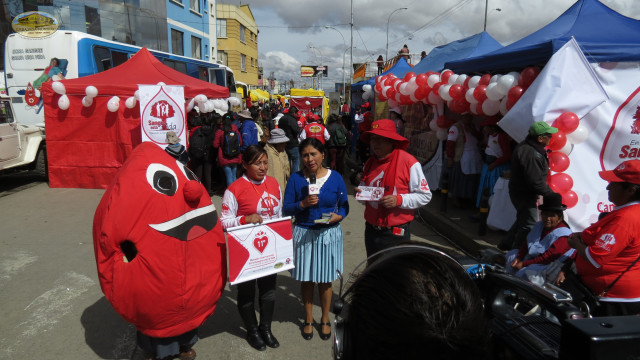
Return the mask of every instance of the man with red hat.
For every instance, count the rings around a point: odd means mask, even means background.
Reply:
[[[569,245],[575,249],[578,255],[575,262],[578,273],[583,281],[599,298],[600,306],[592,312],[594,316],[619,316],[640,314],[640,250],[640,160],[635,159],[623,162],[613,170],[599,172],[600,177],[608,182],[608,198],[615,206],[614,210],[580,233],[573,233],[568,240]]]
[[[397,134],[394,122],[388,119],[383,119],[372,123],[371,130],[364,132],[361,136],[361,140],[365,143],[370,145],[373,156],[366,162],[360,186],[379,188],[383,193],[379,200],[365,202],[365,244],[368,257],[378,251],[410,239],[410,224],[414,217],[414,210],[427,204],[432,196],[420,164],[414,157],[405,151],[409,144],[409,140]],[[357,193],[361,192],[361,188],[354,188]]]
[[[323,144],[330,139],[330,135],[326,127],[319,122],[319,117],[313,114],[309,118],[309,122],[300,133],[298,137],[300,142],[307,138],[315,138]]]

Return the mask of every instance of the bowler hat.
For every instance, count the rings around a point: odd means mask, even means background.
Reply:
[[[562,203],[562,197],[560,194],[553,192],[543,197],[543,204],[537,207],[541,211],[550,211],[563,212],[568,207]]]

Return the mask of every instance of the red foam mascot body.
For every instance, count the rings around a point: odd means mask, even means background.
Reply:
[[[93,228],[94,245],[100,283],[105,296],[119,314],[145,335],[164,338],[179,335],[198,327],[214,312],[216,304],[222,293],[226,279],[226,250],[223,232],[214,206],[203,186],[195,180],[194,174],[154,143],[142,143],[135,148],[104,195],[95,213]]]

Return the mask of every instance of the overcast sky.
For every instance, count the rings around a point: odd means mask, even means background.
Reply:
[[[342,82],[342,67],[344,54],[345,66],[349,68],[349,57],[351,4],[350,0],[258,0],[254,1],[218,0],[218,3],[249,4],[259,29],[258,45],[259,61],[267,78],[272,71],[278,81],[294,79],[296,87],[302,87],[305,78],[300,77],[300,65],[319,65],[321,61],[329,68],[328,78],[324,80],[325,91],[333,87],[333,82]],[[387,33],[387,23],[389,19],[389,57],[394,55],[406,43],[412,53],[428,52],[435,47],[482,32],[483,28],[486,0],[353,0],[353,63],[373,61],[380,55],[385,56]],[[528,35],[554,20],[571,6],[576,0],[488,0],[487,32],[503,45],[507,45]],[[600,0],[604,4],[628,17],[640,20],[640,0]],[[307,80],[306,85],[310,88],[311,82]],[[324,27],[332,25],[336,30]],[[394,11],[404,7],[408,9]]]

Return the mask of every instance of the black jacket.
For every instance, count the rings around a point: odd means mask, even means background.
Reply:
[[[299,143],[298,138],[299,130],[297,121],[294,117],[289,114],[285,114],[285,115],[281,117],[278,123],[278,128],[283,129],[286,135],[289,139],[289,141],[286,148],[289,149],[297,147]]]
[[[542,195],[546,195],[553,192],[546,183],[549,167],[546,151],[543,146],[534,139],[527,137],[524,141],[517,145],[512,155],[511,168],[511,178],[509,184],[509,191],[511,196],[532,198]]]

